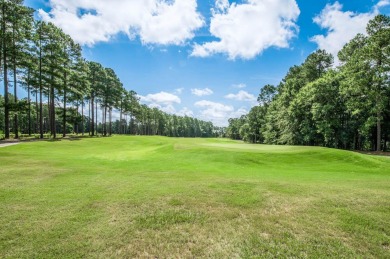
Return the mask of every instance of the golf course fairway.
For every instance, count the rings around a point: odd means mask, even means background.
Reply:
[[[305,147],[252,145],[226,139],[195,139],[130,136],[115,136],[108,138],[84,138],[69,140],[32,142],[0,148],[0,258],[184,258],[192,257],[233,258],[278,258],[282,257],[309,258],[335,257],[340,258],[390,258],[390,158],[319,147]]]

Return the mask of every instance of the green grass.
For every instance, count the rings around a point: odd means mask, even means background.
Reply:
[[[0,258],[62,258],[205,257],[221,258],[244,257],[286,257],[386,258],[390,258],[390,158],[373,156],[326,148],[252,145],[221,139],[181,139],[158,137],[115,137],[109,138],[32,142],[0,149]]]

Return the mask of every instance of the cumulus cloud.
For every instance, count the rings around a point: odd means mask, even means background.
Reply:
[[[256,101],[256,97],[254,95],[242,90],[240,90],[237,94],[233,94],[233,93],[226,95],[225,98],[240,101]]]
[[[212,95],[213,93],[213,91],[212,90],[208,88],[200,89],[194,88],[196,89],[191,89],[191,93],[194,95],[199,96],[203,96]]]
[[[247,113],[250,112],[243,107],[242,107],[232,113],[230,117],[228,118],[238,118],[242,116],[243,115],[249,114]]]
[[[229,8],[229,4],[230,5],[228,0],[216,0],[215,2],[215,6],[216,10],[223,11],[227,10]]]
[[[379,8],[384,7],[390,5],[390,1],[388,0],[382,0],[378,2],[378,3],[375,7],[375,8]]]
[[[356,13],[349,11],[342,11],[343,6],[337,1],[333,4],[327,4],[318,16],[314,17],[313,21],[323,29],[327,30],[326,35],[316,35],[310,39],[311,41],[316,43],[320,49],[324,49],[335,57],[335,63],[338,64],[337,54],[342,48],[342,47],[359,33],[365,34],[368,21],[374,18],[379,12],[379,8],[390,5],[390,1],[386,0],[382,0],[372,8],[372,11],[367,13]]]
[[[242,83],[238,84],[231,85],[235,88],[240,88],[238,89],[246,88],[246,84]]]
[[[205,109],[201,112],[203,116],[204,115],[212,115],[213,117],[220,118],[224,118],[227,112],[228,113],[234,111],[234,108],[231,106],[205,100],[203,100],[195,103],[195,106],[202,108],[204,108]]]
[[[247,113],[247,110],[244,108],[240,108],[236,111],[233,106],[215,102],[204,100],[195,103],[194,105],[200,109],[199,116],[202,120],[209,121],[213,122],[214,125],[219,126],[227,126],[229,118],[239,117],[242,115]]]
[[[179,95],[183,93],[184,89],[185,88],[178,88],[176,89],[175,89],[174,93],[176,94],[180,94]]]
[[[157,108],[162,111],[166,113],[173,114],[177,113],[176,112],[176,110],[174,106],[170,104],[169,105],[156,107]]]
[[[204,100],[195,103],[195,106],[200,108],[200,118],[206,121],[210,121],[217,126],[226,126],[229,116],[234,110],[233,106],[223,104]]]
[[[166,113],[170,114],[174,114],[179,116],[183,116],[193,117],[194,115],[193,111],[186,107],[181,108],[183,109],[178,110],[171,104],[165,104],[151,103],[147,106],[151,108],[156,108]]]
[[[203,44],[195,44],[193,51],[191,56],[204,57],[219,53],[227,54],[230,59],[242,58],[243,59],[250,59],[260,54],[266,49],[272,47],[285,48],[289,46],[289,42],[297,33],[298,27],[295,23],[300,13],[298,6],[295,0],[248,0],[241,4],[234,3],[230,4],[227,0],[217,0],[214,9],[212,9],[212,14],[210,26],[210,33],[215,37],[220,39],[217,41],[207,42]]]
[[[204,19],[197,10],[197,4],[196,0],[141,0],[143,1],[131,0],[126,1],[120,0],[113,0],[109,1],[101,0],[50,0],[49,3],[51,9],[49,13],[39,9],[39,14],[45,22],[52,22],[61,28],[80,44],[92,45],[98,42],[106,42],[119,33],[125,33],[132,39],[138,36],[144,44],[158,44],[169,45],[167,44],[179,45],[194,37],[194,32],[204,25]]]
[[[186,107],[183,108],[177,112],[176,111],[176,115],[183,116],[194,117],[194,115],[193,111]]]
[[[187,116],[192,117],[194,116],[194,112],[188,108],[186,107],[181,108],[183,109],[177,110],[174,105],[176,104],[180,104],[181,103],[181,99],[177,96],[173,94],[165,92],[162,91],[162,92],[154,94],[149,94],[145,96],[139,96],[142,102],[147,104],[149,108],[156,108],[166,113],[173,114],[175,114],[179,116]],[[183,88],[179,88],[174,91],[176,92],[180,92],[184,89]]]
[[[162,92],[154,94],[149,94],[145,96],[140,96],[141,101],[147,102],[155,104],[171,105],[175,103],[179,104],[181,103],[181,99],[177,96],[173,94],[162,91]]]

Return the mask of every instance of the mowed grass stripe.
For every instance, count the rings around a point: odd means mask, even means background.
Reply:
[[[223,139],[191,139],[156,137],[115,136],[111,138],[102,138],[26,143],[0,149],[0,257],[61,257],[65,258],[92,257],[307,257],[387,258],[390,254],[390,159],[325,148],[254,145]]]

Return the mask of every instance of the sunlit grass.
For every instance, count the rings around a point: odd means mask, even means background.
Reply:
[[[74,257],[225,257],[314,257],[385,258],[390,256],[390,159],[325,148],[251,145],[224,139],[181,139],[158,137],[115,137],[110,138],[33,142],[0,149],[0,257],[54,257],[59,258]]]

